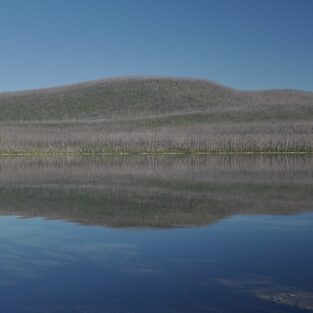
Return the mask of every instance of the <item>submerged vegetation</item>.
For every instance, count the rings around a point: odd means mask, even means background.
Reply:
[[[245,152],[313,152],[313,133],[312,129],[313,111],[313,94],[297,91],[285,90],[249,92],[231,89],[208,81],[198,80],[155,78],[125,78],[121,79],[98,81],[58,88],[0,94],[0,154],[9,154],[26,153],[33,154],[50,153],[154,153]]]

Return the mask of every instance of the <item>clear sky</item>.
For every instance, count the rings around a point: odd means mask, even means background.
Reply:
[[[59,85],[108,77],[136,75],[152,75],[194,77],[205,78],[241,89],[291,88],[313,91],[313,0],[26,0],[0,0],[0,91],[7,91]]]

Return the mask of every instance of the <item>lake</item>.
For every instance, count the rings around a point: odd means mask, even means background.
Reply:
[[[79,158],[75,157],[59,158],[0,158],[0,313],[45,312],[49,313],[156,312],[200,313],[205,312],[313,312],[313,157],[304,155],[278,156],[134,156]]]

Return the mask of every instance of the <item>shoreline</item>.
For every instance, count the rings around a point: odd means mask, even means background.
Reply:
[[[162,152],[154,151],[132,152],[128,151],[122,152],[123,151],[119,152],[4,152],[0,152],[0,157],[54,157],[75,156],[79,157],[96,156],[145,156],[149,155],[154,156],[169,156],[173,155],[188,156],[194,156],[205,155],[210,156],[219,155],[223,156],[232,155],[240,155],[244,156],[251,155],[270,155],[268,156],[277,155],[313,155],[313,151],[233,151],[229,152],[223,151],[218,152],[202,151],[197,152],[189,151],[184,152],[174,151],[168,151]]]

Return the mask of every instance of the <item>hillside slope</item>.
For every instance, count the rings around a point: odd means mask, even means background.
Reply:
[[[164,114],[179,111],[205,110],[232,102],[237,106],[240,102],[240,95],[229,89],[216,84],[203,81],[151,78],[121,78],[123,79],[98,81],[56,88],[0,94],[1,120],[50,120],[88,118],[100,118],[133,116],[144,114]]]
[[[283,151],[312,151],[313,145],[312,127],[313,117],[313,93],[289,90],[279,90],[250,92],[231,89],[210,81],[167,78],[121,78],[83,83],[64,87],[9,93],[0,93],[0,152],[9,152],[90,151],[94,152],[123,151],[133,152],[154,151]]]

